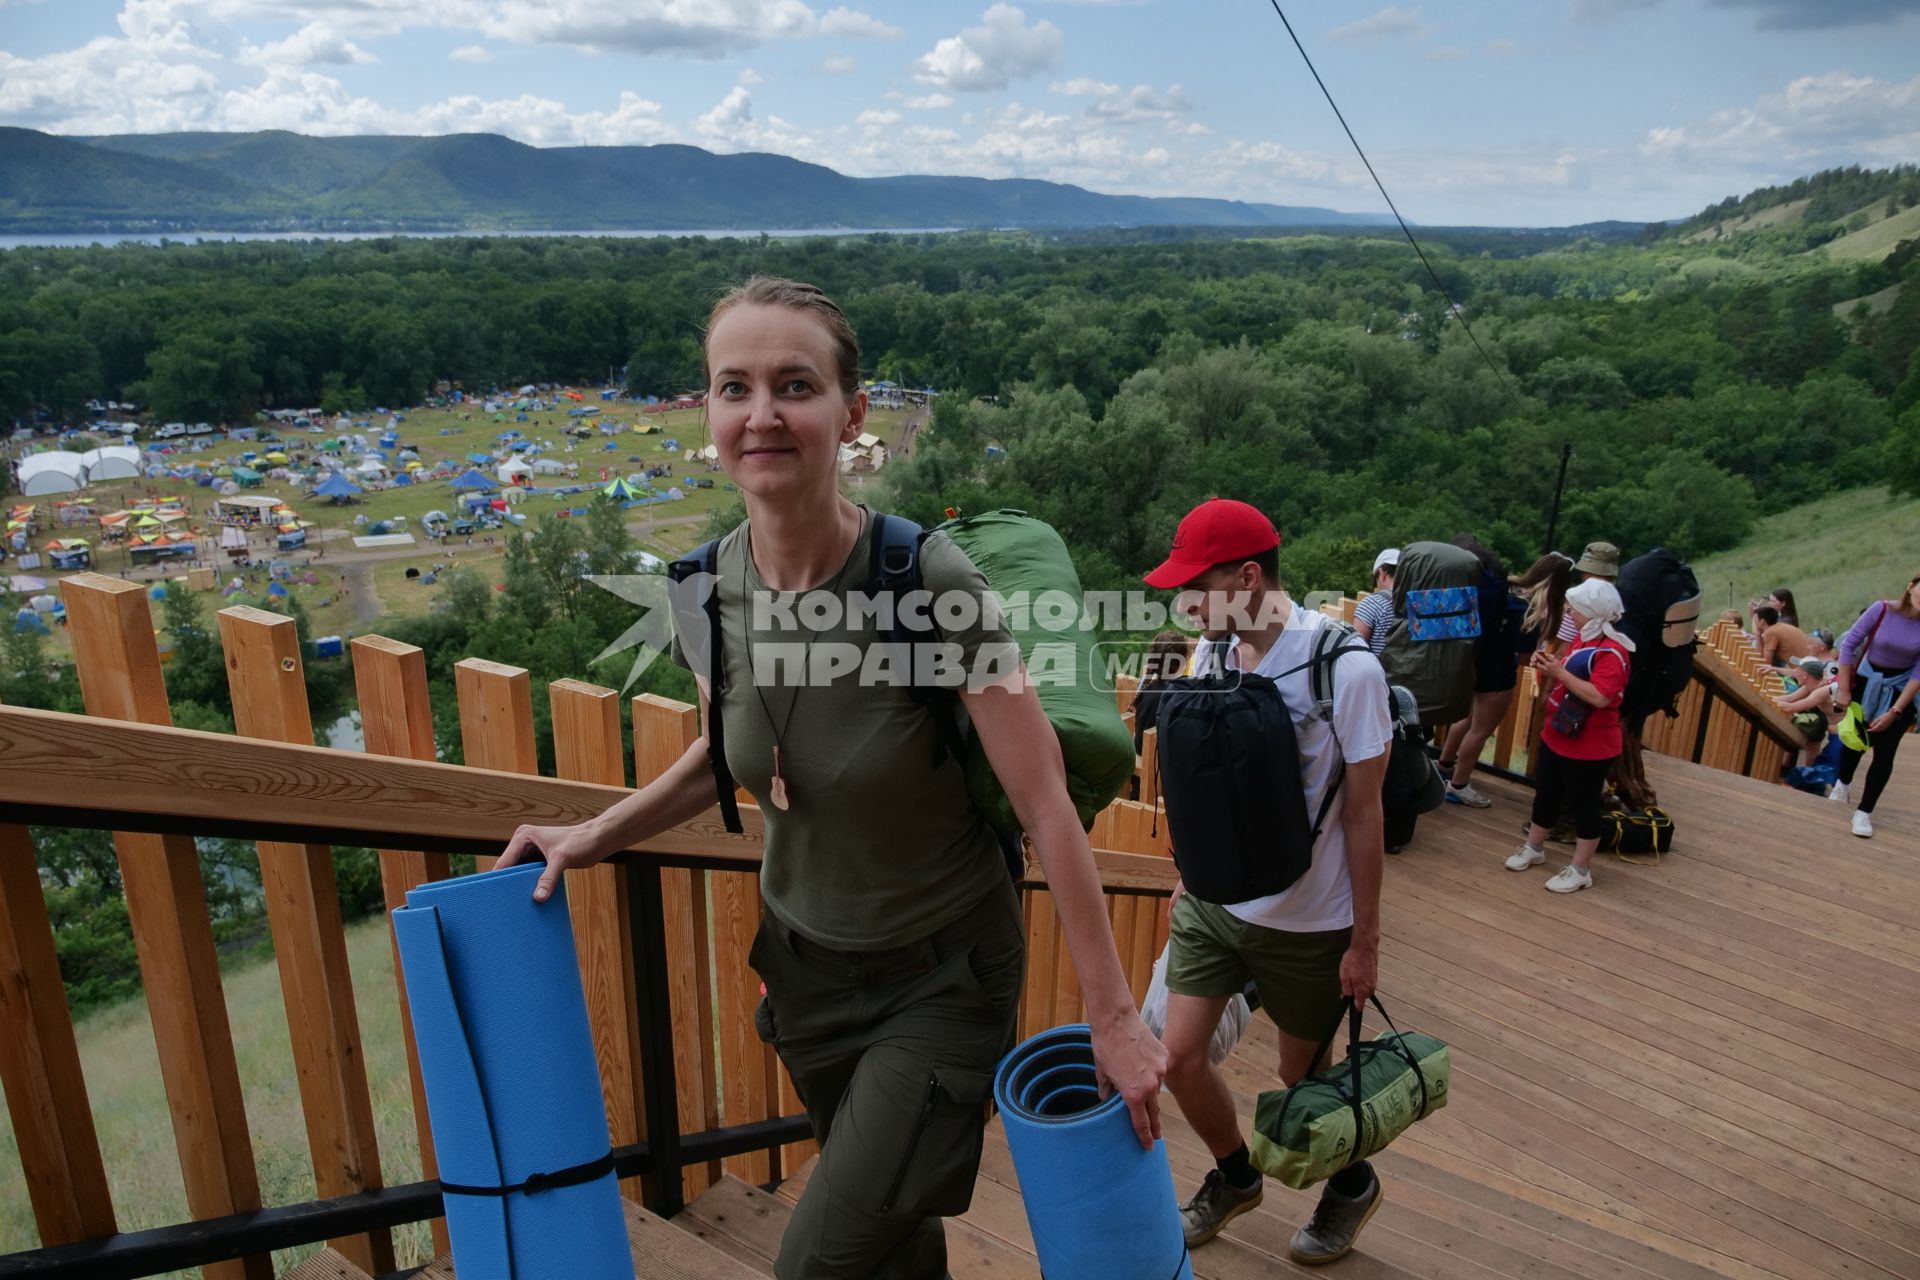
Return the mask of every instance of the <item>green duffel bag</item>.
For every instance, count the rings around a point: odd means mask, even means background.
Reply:
[[[1376,997],[1372,1001],[1391,1031],[1372,1041],[1361,1041],[1361,1009],[1350,1000],[1344,1001],[1339,1019],[1350,1024],[1347,1060],[1307,1077],[1291,1088],[1259,1094],[1250,1149],[1252,1163],[1264,1173],[1295,1189],[1304,1189],[1381,1150],[1408,1127],[1446,1104],[1451,1079],[1448,1045],[1431,1036],[1398,1032]],[[1339,1032],[1338,1021],[1320,1048],[1323,1056]]]
[[[1028,606],[1008,608],[1002,617],[1018,645],[1043,708],[1059,739],[1070,794],[1084,828],[1126,788],[1136,764],[1133,740],[1119,712],[1111,679],[1099,666],[1096,632],[1085,626],[1082,587],[1064,540],[1051,526],[1019,510],[1006,509],[951,519],[931,531],[946,534],[972,560],[1000,600]],[[1020,824],[976,739],[967,755],[969,793],[988,820],[1002,832],[1018,830]]]

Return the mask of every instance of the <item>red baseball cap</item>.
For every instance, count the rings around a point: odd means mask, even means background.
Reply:
[[[1281,539],[1269,518],[1247,503],[1217,497],[1208,499],[1188,513],[1178,526],[1168,559],[1142,579],[1150,586],[1168,589],[1182,587],[1217,564],[1253,558],[1280,545]]]

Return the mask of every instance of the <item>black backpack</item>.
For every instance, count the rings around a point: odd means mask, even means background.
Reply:
[[[1702,598],[1696,577],[1689,566],[1665,548],[1656,548],[1622,565],[1616,585],[1625,610],[1617,628],[1636,645],[1621,706],[1622,722],[1629,733],[1637,735],[1647,718],[1658,711],[1673,716],[1692,676]]]
[[[1161,784],[1176,862],[1187,890],[1203,901],[1219,904],[1241,902],[1282,892],[1298,881],[1311,865],[1314,847],[1345,776],[1340,762],[1316,813],[1309,816],[1293,719],[1273,677],[1221,669],[1224,646],[1212,649],[1213,669],[1207,674],[1178,678],[1160,685],[1156,720]],[[1370,651],[1349,627],[1328,623],[1316,634],[1310,659],[1281,676],[1309,669],[1315,716],[1331,722],[1333,663],[1344,653]]]

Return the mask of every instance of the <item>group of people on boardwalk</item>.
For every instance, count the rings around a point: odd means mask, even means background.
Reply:
[[[749,958],[766,988],[755,1022],[787,1067],[822,1148],[775,1262],[777,1276],[937,1278],[948,1274],[942,1218],[964,1212],[973,1192],[993,1071],[1014,1042],[1023,977],[1025,928],[1001,843],[971,804],[964,770],[926,704],[898,685],[758,682],[753,649],[793,638],[751,609],[752,599],[849,592],[870,579],[876,513],[845,498],[838,485],[838,451],[866,427],[857,341],[841,309],[813,285],[756,277],[716,304],[705,337],[708,418],[723,467],[744,495],[748,521],[718,543],[712,668],[682,634],[672,656],[697,673],[703,725],[725,724],[723,744],[703,733],[664,774],[579,826],[519,828],[499,864],[545,858],[535,899],[546,900],[564,870],[593,864],[714,806],[718,760],[761,806],[764,916]],[[1288,1086],[1326,1064],[1322,1043],[1348,1002],[1365,1002],[1376,990],[1386,843],[1381,792],[1397,730],[1391,691],[1373,644],[1385,621],[1369,596],[1346,643],[1322,648],[1334,621],[1291,600],[1277,571],[1281,536],[1268,516],[1243,502],[1212,498],[1186,515],[1146,585],[1169,590],[1215,661],[1272,683],[1289,709],[1316,704],[1321,655],[1333,674],[1325,712],[1294,717],[1298,777],[1286,780],[1324,820],[1311,834],[1305,873],[1278,891],[1226,902],[1176,891],[1169,918],[1165,1029],[1156,1037],[1136,1008],[1114,945],[1089,842],[1071,796],[1059,742],[979,569],[945,533],[929,533],[918,549],[925,588],[983,604],[943,637],[972,671],[1012,654],[995,679],[960,686],[958,700],[1036,855],[1084,997],[1099,1083],[1122,1096],[1143,1147],[1161,1137],[1161,1089],[1169,1089],[1216,1164],[1180,1208],[1189,1247],[1199,1247],[1262,1200],[1263,1181],[1208,1043],[1230,999],[1251,991],[1279,1029],[1279,1079]],[[1547,886],[1563,893],[1591,885],[1600,787],[1622,738],[1617,706],[1635,648],[1619,630],[1618,552],[1596,543],[1579,560],[1549,555],[1515,578],[1475,539],[1459,541],[1482,565],[1484,660],[1476,663],[1473,709],[1441,745],[1449,800],[1473,808],[1491,801],[1472,786],[1473,765],[1529,663],[1549,688],[1528,840],[1507,862],[1517,871],[1543,861],[1542,845],[1561,816],[1571,817],[1579,843]],[[1385,1194],[1379,1175],[1363,1160],[1334,1173],[1289,1248],[1298,1263],[1329,1263],[1349,1253]],[[1856,645],[1875,674],[1906,652],[1914,593]],[[877,622],[849,613],[809,634],[807,643],[873,642]],[[1374,567],[1385,583],[1399,560],[1390,551]],[[1884,699],[1889,677],[1859,694]],[[1895,698],[1910,721],[1912,687]]]

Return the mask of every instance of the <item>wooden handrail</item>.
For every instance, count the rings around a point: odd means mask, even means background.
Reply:
[[[0,706],[0,804],[27,812],[86,818],[69,825],[274,837],[308,832],[334,843],[376,843],[395,847],[472,849],[503,846],[519,824],[566,825],[592,817],[631,793],[623,788],[323,747],[268,742],[212,732],[107,720],[28,708]],[[757,807],[741,805],[742,834],[727,833],[716,809],[652,837],[627,852],[758,869],[764,833]],[[1098,848],[1094,857],[1103,886],[1115,892],[1169,894],[1178,878],[1168,858]],[[1044,870],[1030,858],[1025,879],[1044,885]]]

